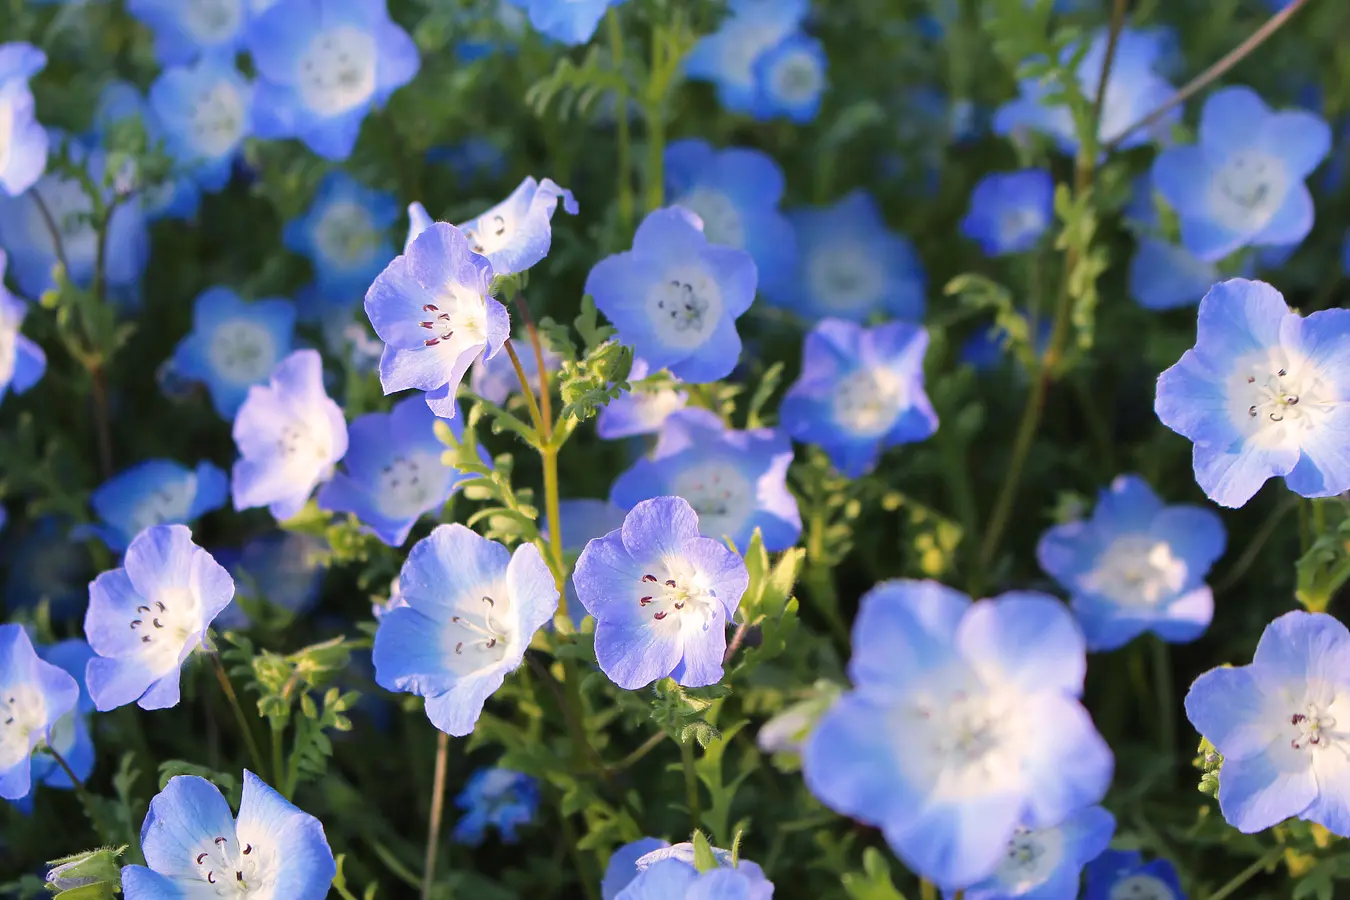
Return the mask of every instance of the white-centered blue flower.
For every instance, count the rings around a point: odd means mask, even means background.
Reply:
[[[25,42],[0,43],[0,192],[17,197],[34,184],[45,170],[48,152],[48,134],[35,117],[33,96],[28,84],[29,79],[46,67],[46,55],[40,50]]]
[[[91,493],[90,503],[101,522],[95,531],[111,549],[120,553],[140,533],[154,524],[190,524],[206,513],[221,508],[228,499],[228,478],[222,470],[210,462],[201,462],[193,470],[171,459],[149,459],[136,464],[106,481]]]
[[[329,294],[359,297],[396,254],[388,229],[399,219],[399,205],[394,195],[366,187],[344,172],[335,170],[325,176],[305,214],[286,223],[282,238],[287,248],[307,257],[313,266],[319,288]]]
[[[808,12],[809,0],[735,0],[730,5],[731,14],[713,34],[702,37],[685,59],[685,72],[690,79],[710,81],[716,85],[719,101],[727,111],[749,113],[754,111],[758,97],[758,83],[755,76],[755,65],[762,55],[776,47],[797,30]]]
[[[168,153],[181,168],[192,173],[197,182],[207,191],[218,191],[226,185],[244,140],[252,131],[253,88],[235,69],[232,60],[208,55],[190,66],[166,69],[150,87],[148,102],[165,136]]]
[[[495,275],[502,276],[523,272],[542,260],[548,253],[551,243],[551,220],[560,199],[568,214],[577,215],[579,208],[571,192],[547,178],[537,182],[531,175],[519,185],[508,198],[467,223],[458,226],[470,241],[474,252],[484,255],[491,261]]]
[[[760,55],[752,67],[755,84],[754,116],[765,121],[781,115],[798,124],[808,123],[816,118],[827,86],[826,71],[828,62],[822,42],[806,34],[794,33]]]
[[[149,182],[141,178],[135,157],[125,157],[122,189],[135,189],[147,220],[152,221],[161,218],[189,219],[197,212],[201,198],[201,186],[188,172],[181,169],[168,173],[165,178]],[[151,145],[168,141],[168,135],[148,101],[134,84],[116,78],[106,84],[100,93],[94,116],[94,126],[85,139],[91,146],[107,142],[113,129],[134,120],[140,122]]]
[[[655,385],[642,383],[655,374],[644,358],[634,357],[628,379],[632,390],[612,400],[600,411],[596,425],[596,433],[601,439],[610,440],[656,433],[671,414],[686,407],[689,393],[669,384],[673,380],[678,386],[678,379],[662,376]]]
[[[78,683],[64,669],[38,658],[26,630],[19,624],[0,624],[0,797],[14,801],[29,795],[32,783],[32,753],[37,746],[49,740],[52,726],[76,705],[80,692]]]
[[[620,5],[625,0],[506,0],[516,6],[528,12],[530,24],[543,35],[569,45],[584,44],[588,42],[608,9]]]
[[[1053,220],[1054,181],[1049,171],[1044,169],[1027,169],[1014,172],[990,174],[981,179],[972,192],[968,212],[961,222],[961,232],[976,241],[987,256],[995,256],[1025,252],[1034,248]]]
[[[46,359],[44,351],[31,339],[19,332],[28,311],[28,303],[15,296],[5,288],[3,281],[8,260],[4,251],[0,249],[0,401],[10,391],[16,394],[25,393],[41,379],[46,369]]]
[[[153,30],[155,55],[165,67],[191,63],[204,54],[215,55],[223,59],[230,57],[242,42],[250,18],[246,0],[127,0],[127,11]]]
[[[288,299],[272,298],[246,302],[228,288],[217,286],[205,290],[194,302],[192,330],[175,347],[173,363],[178,376],[204,383],[221,418],[232,421],[251,386],[265,382],[278,362],[291,352],[296,316],[295,306]]]
[[[1083,867],[1101,854],[1109,844],[1116,827],[1115,818],[1101,806],[1089,806],[1072,813],[1063,823],[1040,829],[1020,828],[1015,832],[993,874],[965,889],[962,897],[970,900],[1077,900]],[[1117,900],[1152,900],[1148,896],[1123,894]],[[951,900],[952,892],[947,892],[946,899]]]

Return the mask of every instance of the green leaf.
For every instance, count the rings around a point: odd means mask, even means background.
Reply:
[[[694,830],[692,837],[692,841],[694,849],[694,860],[695,866],[700,873],[705,873],[715,870],[719,867],[716,857],[706,836],[699,830]]]

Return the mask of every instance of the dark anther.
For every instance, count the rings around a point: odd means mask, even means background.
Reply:
[[[430,321],[422,321],[419,323],[422,328],[430,330],[434,327],[434,323]]]
[[[196,862],[198,865],[202,864],[203,860],[209,855],[205,852],[201,852],[196,858]]]
[[[1306,716],[1304,714],[1298,713],[1294,713],[1291,718],[1291,723],[1296,725],[1306,720]]]
[[[654,576],[650,574],[645,574],[642,579],[645,582],[656,583],[658,579]]]
[[[1298,405],[1300,399],[1298,395],[1291,395],[1285,399],[1286,404],[1290,406]]]
[[[1281,414],[1272,412],[1269,416],[1269,419],[1273,422],[1280,422],[1284,420],[1284,416]]]
[[[423,311],[434,312],[439,311],[437,306],[433,304],[427,304],[423,306]]]
[[[424,346],[431,347],[437,345],[439,342],[439,338],[432,338],[424,341]]]
[[[456,644],[455,652],[459,655],[463,655],[462,654],[463,641]]]
[[[160,612],[166,612],[167,610],[166,606],[162,602],[156,601],[156,605]]]
[[[491,649],[494,648],[497,642],[497,638],[493,637],[488,641],[486,645],[487,649]]]
[[[1287,375],[1287,371],[1282,368],[1277,373],[1278,377],[1284,377]]]
[[[243,851],[243,855],[248,855],[252,852],[252,848],[251,844],[246,844],[246,845]]]
[[[645,607],[645,606],[650,604],[653,600],[653,598],[649,596],[644,596],[646,597],[641,597],[639,601],[641,606]]]
[[[146,606],[138,606],[135,610],[139,613],[146,613],[150,612],[150,607]]]
[[[1253,406],[1249,407],[1249,414],[1252,418],[1257,416],[1257,408],[1254,404]]]
[[[490,606],[495,607],[495,602],[491,597],[487,596],[483,596],[482,601],[486,603]]]
[[[208,872],[207,881],[211,884],[215,884],[214,875],[214,871]]]
[[[1296,738],[1295,740],[1291,741],[1291,745],[1293,749],[1297,750],[1302,749]]]
[[[151,636],[146,635],[142,637],[142,643],[150,643],[152,640]]]
[[[677,583],[673,579],[669,579],[665,581],[665,586],[672,588],[677,588]]]
[[[214,841],[216,845],[220,845],[227,842],[227,839],[223,837],[217,837]]]
[[[142,620],[140,619],[130,621],[130,627],[133,631],[138,625],[142,624]]]
[[[243,880],[243,875],[242,871],[236,871],[236,877],[237,881],[242,882]]]
[[[461,617],[456,615],[451,617],[451,622],[457,624],[461,621]]]
[[[1254,376],[1248,376],[1247,381],[1247,383],[1252,384],[1250,383],[1255,383],[1256,380]]]
[[[685,605],[683,601],[678,601],[674,604],[674,608],[677,610],[683,609]]]
[[[158,618],[152,619],[152,625],[156,628],[162,628],[164,627],[161,623]]]
[[[654,614],[654,619],[658,621],[663,620],[668,615],[668,611],[662,611]]]

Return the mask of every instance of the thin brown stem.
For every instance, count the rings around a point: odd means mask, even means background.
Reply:
[[[515,349],[513,340],[508,338],[505,342],[504,346],[513,366],[522,388],[522,392],[526,399],[532,425],[542,440],[544,427],[539,408],[525,372]]]
[[[551,405],[551,394],[544,351],[539,334],[522,294],[518,292],[515,295],[516,304],[527,330],[536,360],[539,385],[539,402],[543,426],[541,435],[546,443],[551,439],[553,430],[553,419]],[[528,392],[532,389],[522,381],[522,390]]]
[[[48,206],[38,190],[34,189],[28,192],[36,206],[52,239],[54,251],[58,261],[68,273],[69,268],[60,229]]]
[[[424,860],[424,871],[421,886],[421,900],[431,900],[439,845],[439,836],[443,816],[445,787],[449,748],[449,735],[438,730],[437,739],[437,750],[434,767],[431,804],[428,826],[427,844]]]
[[[85,808],[92,813],[94,809],[90,798],[81,781],[76,775],[71,767],[61,754],[51,744],[45,744],[42,749],[54,759],[70,780],[73,787]]]
[[[741,622],[737,627],[730,642],[729,643],[724,654],[724,664],[730,661],[742,644],[748,631],[749,626],[749,622]]]

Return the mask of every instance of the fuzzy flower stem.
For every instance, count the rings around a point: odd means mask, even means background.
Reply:
[[[685,783],[687,803],[694,830],[701,828],[702,818],[702,806],[695,764],[694,741],[692,737],[686,741],[681,741],[681,757]]]
[[[218,680],[235,717],[237,724],[248,750],[254,769],[258,772],[264,772],[262,757],[247,718],[244,713],[229,677],[217,653],[212,652],[209,655]]]
[[[938,892],[936,886],[931,882],[925,879],[921,879],[920,884],[920,900],[937,900],[938,896]]]
[[[1237,875],[1227,883],[1208,896],[1205,900],[1222,900],[1232,895],[1258,873],[1272,865],[1284,854],[1284,846],[1278,846],[1273,848]]]
[[[449,749],[449,736],[446,732],[437,731],[437,749],[434,766],[431,803],[423,876],[421,884],[421,900],[428,900],[432,895],[436,862],[438,853],[440,830],[443,816],[445,787]]]

